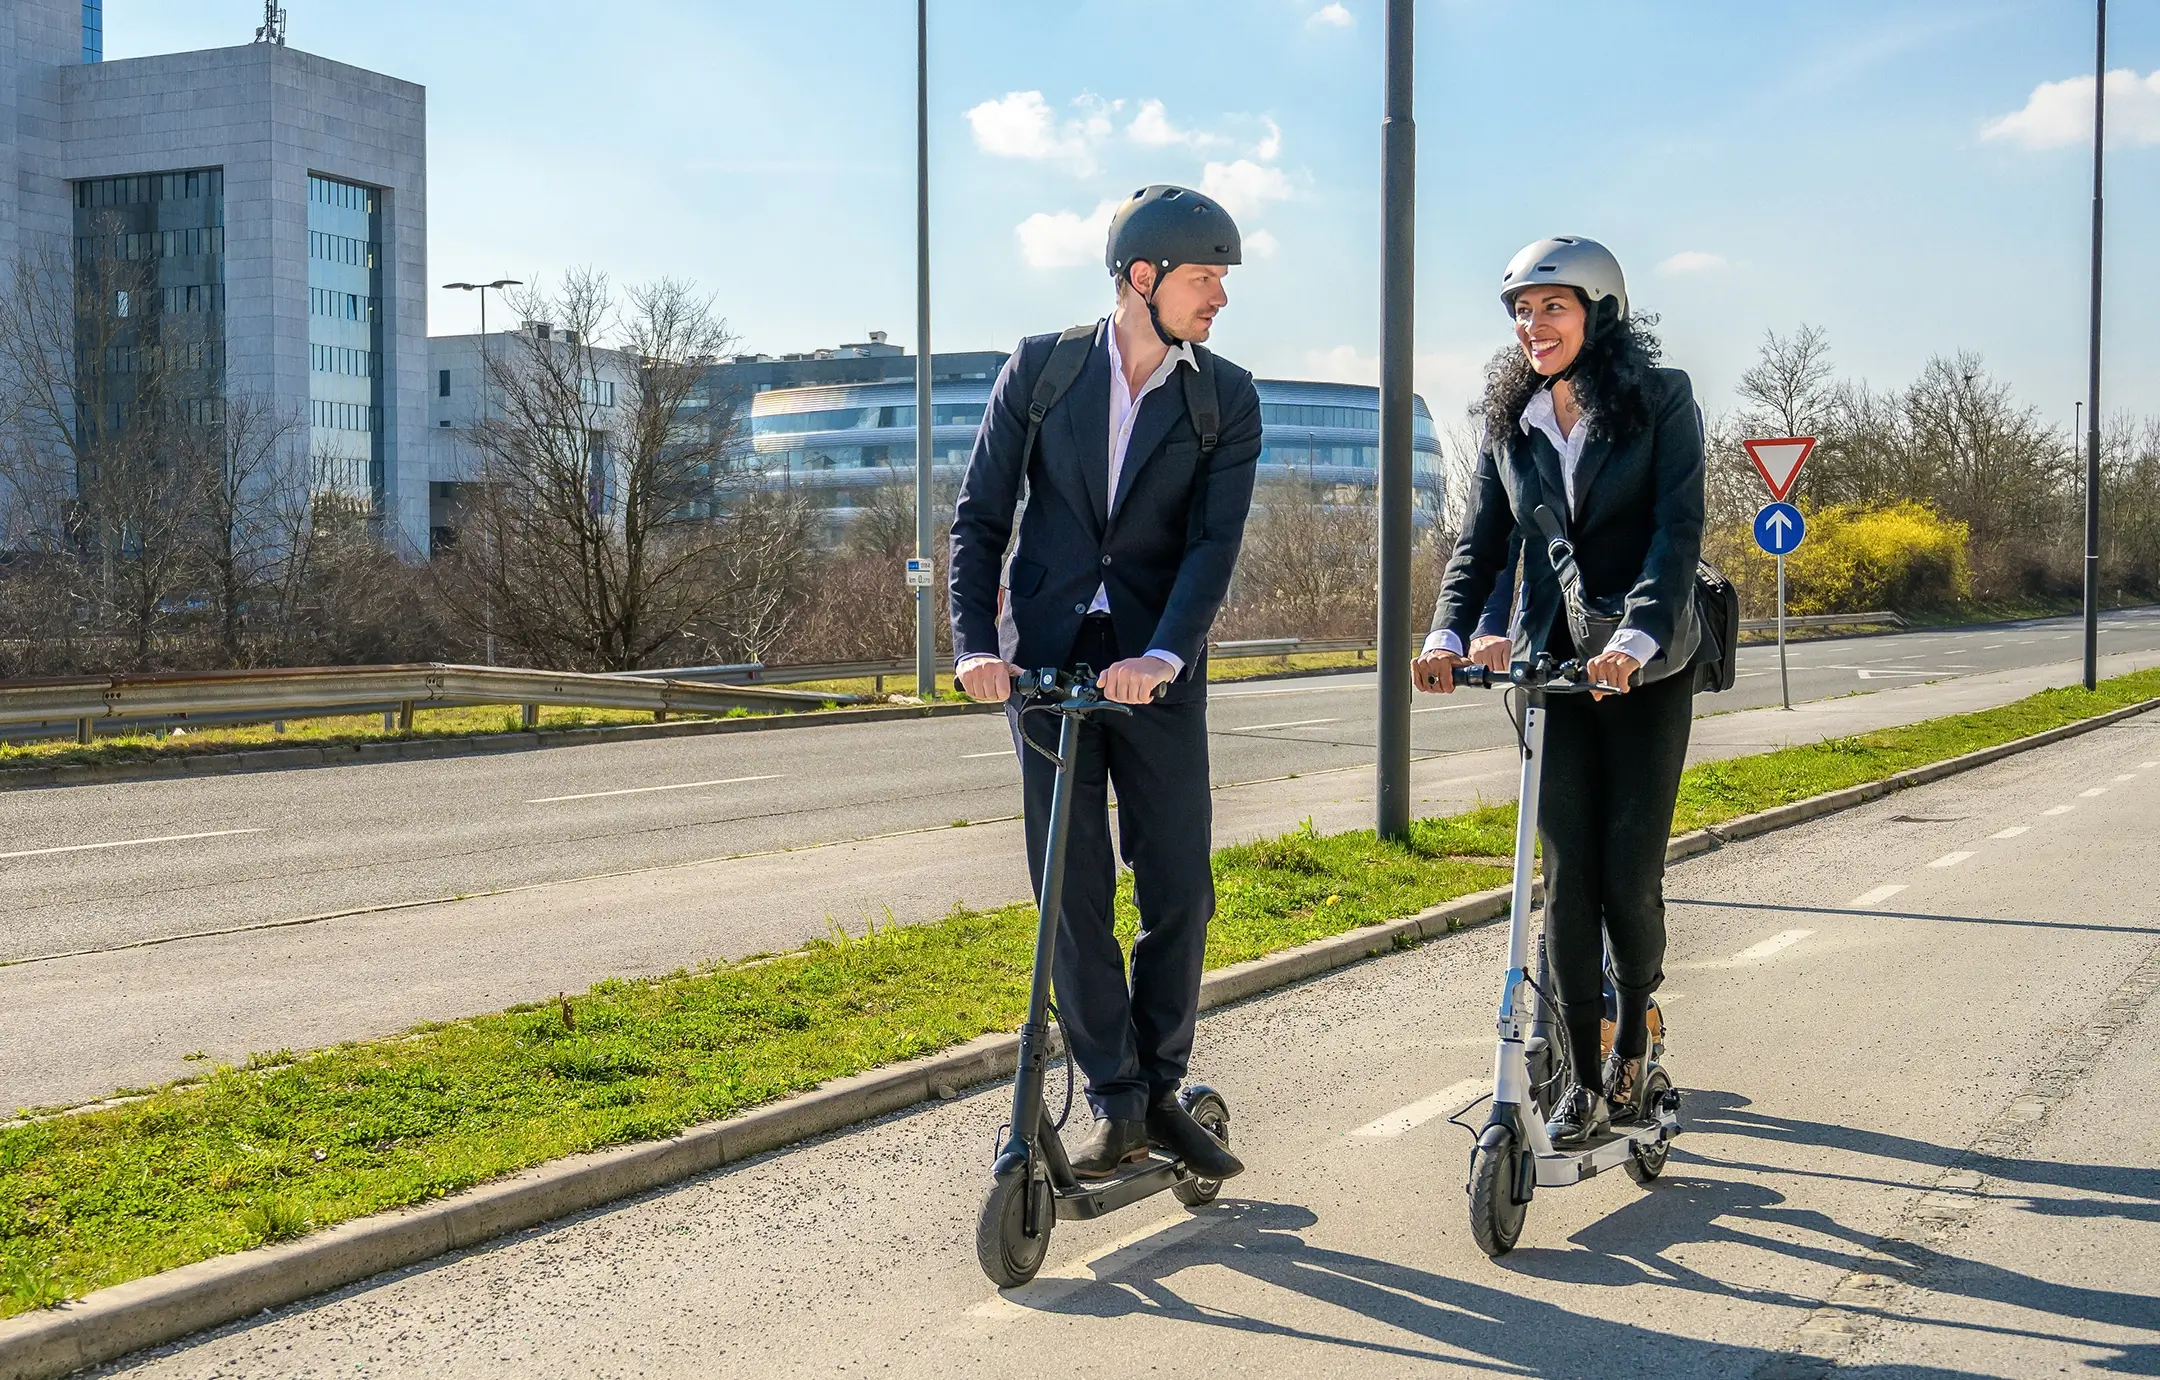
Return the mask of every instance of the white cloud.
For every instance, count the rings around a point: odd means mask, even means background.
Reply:
[[[1242,248],[1247,257],[1258,259],[1268,259],[1274,257],[1279,249],[1279,242],[1273,234],[1263,228],[1244,233],[1241,238]]]
[[[1686,250],[1672,255],[1657,264],[1654,271],[1660,276],[1667,277],[1691,275],[1717,271],[1727,266],[1727,260],[1722,256],[1711,252],[1696,250]]]
[[[2083,76],[2037,85],[2021,110],[1987,122],[1982,129],[1983,138],[2007,140],[2034,150],[2090,143],[2094,100],[2093,77]],[[2108,71],[2106,125],[2110,143],[2160,144],[2160,69],[2142,77],[2127,68]]]
[[[1116,198],[1104,200],[1085,218],[1071,211],[1033,213],[1015,228],[1025,259],[1031,266],[1043,268],[1070,268],[1102,261],[1110,218],[1121,202]]]
[[[1343,28],[1354,27],[1355,19],[1351,12],[1338,0],[1332,0],[1308,17],[1307,24],[1312,25],[1322,25]]]
[[[1256,145],[1253,151],[1255,157],[1263,162],[1272,162],[1279,156],[1281,149],[1281,130],[1272,118],[1264,118],[1267,132]]]
[[[1246,159],[1239,159],[1229,163],[1210,162],[1205,165],[1200,190],[1220,203],[1235,216],[1255,213],[1266,201],[1287,199],[1292,194],[1289,180],[1279,168],[1259,164]]]
[[[1112,131],[1111,116],[1120,106],[1086,95],[1073,102],[1083,112],[1075,118],[1060,121],[1039,90],[1011,92],[999,99],[984,102],[966,111],[978,148],[994,156],[1063,163],[1078,175],[1095,172],[1094,151]]]

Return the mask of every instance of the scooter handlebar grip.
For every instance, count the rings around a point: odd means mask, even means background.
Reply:
[[[1459,687],[1485,689],[1492,688],[1492,674],[1487,667],[1471,664],[1456,666],[1453,671],[1454,683]]]

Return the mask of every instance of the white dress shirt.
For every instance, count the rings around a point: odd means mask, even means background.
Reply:
[[[1167,382],[1181,362],[1198,366],[1191,342],[1181,342],[1170,350],[1136,391],[1128,387],[1114,319],[1107,330],[1110,373],[1107,446],[1108,460],[1107,500],[1114,505],[1135,421],[1146,396]],[[1176,653],[1153,647],[1145,654],[1171,665],[1174,674],[1182,674],[1185,664]],[[1087,610],[1089,614],[1110,612],[1107,584],[1100,584]],[[998,659],[991,654],[979,653],[963,658],[956,668],[956,674],[982,662]]]
[[[1552,390],[1549,386],[1540,389],[1529,399],[1519,423],[1525,435],[1534,429],[1545,434],[1560,458],[1567,508],[1571,516],[1577,509],[1576,475],[1589,437],[1588,413],[1579,417],[1572,433],[1561,430]],[[1653,637],[1638,629],[1622,628],[1614,634],[1603,650],[1621,652],[1645,665],[1656,655],[1659,645]],[[1440,649],[1459,656],[1466,654],[1460,638],[1449,628],[1429,632],[1422,651],[1429,653]]]

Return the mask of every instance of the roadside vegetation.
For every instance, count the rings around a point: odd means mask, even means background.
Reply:
[[[282,1050],[93,1110],[38,1116],[0,1127],[0,1315],[13,1314],[164,1269],[445,1194],[567,1154],[673,1134],[854,1072],[1015,1027],[1024,1005],[1033,909],[1025,903],[984,910],[957,909],[936,923],[841,933],[793,952],[651,978],[602,982],[584,993],[299,1056]],[[1383,921],[1505,882],[1515,811],[1511,804],[1415,822],[1408,843],[1382,843],[1368,830],[1321,836],[1309,828],[1216,853],[1220,911],[1210,931],[1207,964],[1216,968]],[[2104,681],[2096,692],[2054,689],[2000,708],[1696,767],[1686,773],[1676,829],[1691,829],[2002,742],[2160,695],[2160,669]],[[1128,938],[1134,920],[1128,875],[1118,905]]]

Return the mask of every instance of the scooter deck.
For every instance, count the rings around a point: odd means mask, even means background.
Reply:
[[[1179,1162],[1152,1152],[1147,1159],[1127,1165],[1115,1176],[1098,1180],[1079,1180],[1072,1187],[1054,1189],[1055,1214],[1059,1220],[1086,1220],[1096,1218],[1167,1189],[1186,1178]]]
[[[1537,1187],[1568,1186],[1623,1165],[1637,1148],[1672,1140],[1680,1131],[1677,1112],[1662,1111],[1633,1125],[1613,1128],[1580,1149],[1550,1151],[1537,1155]]]

